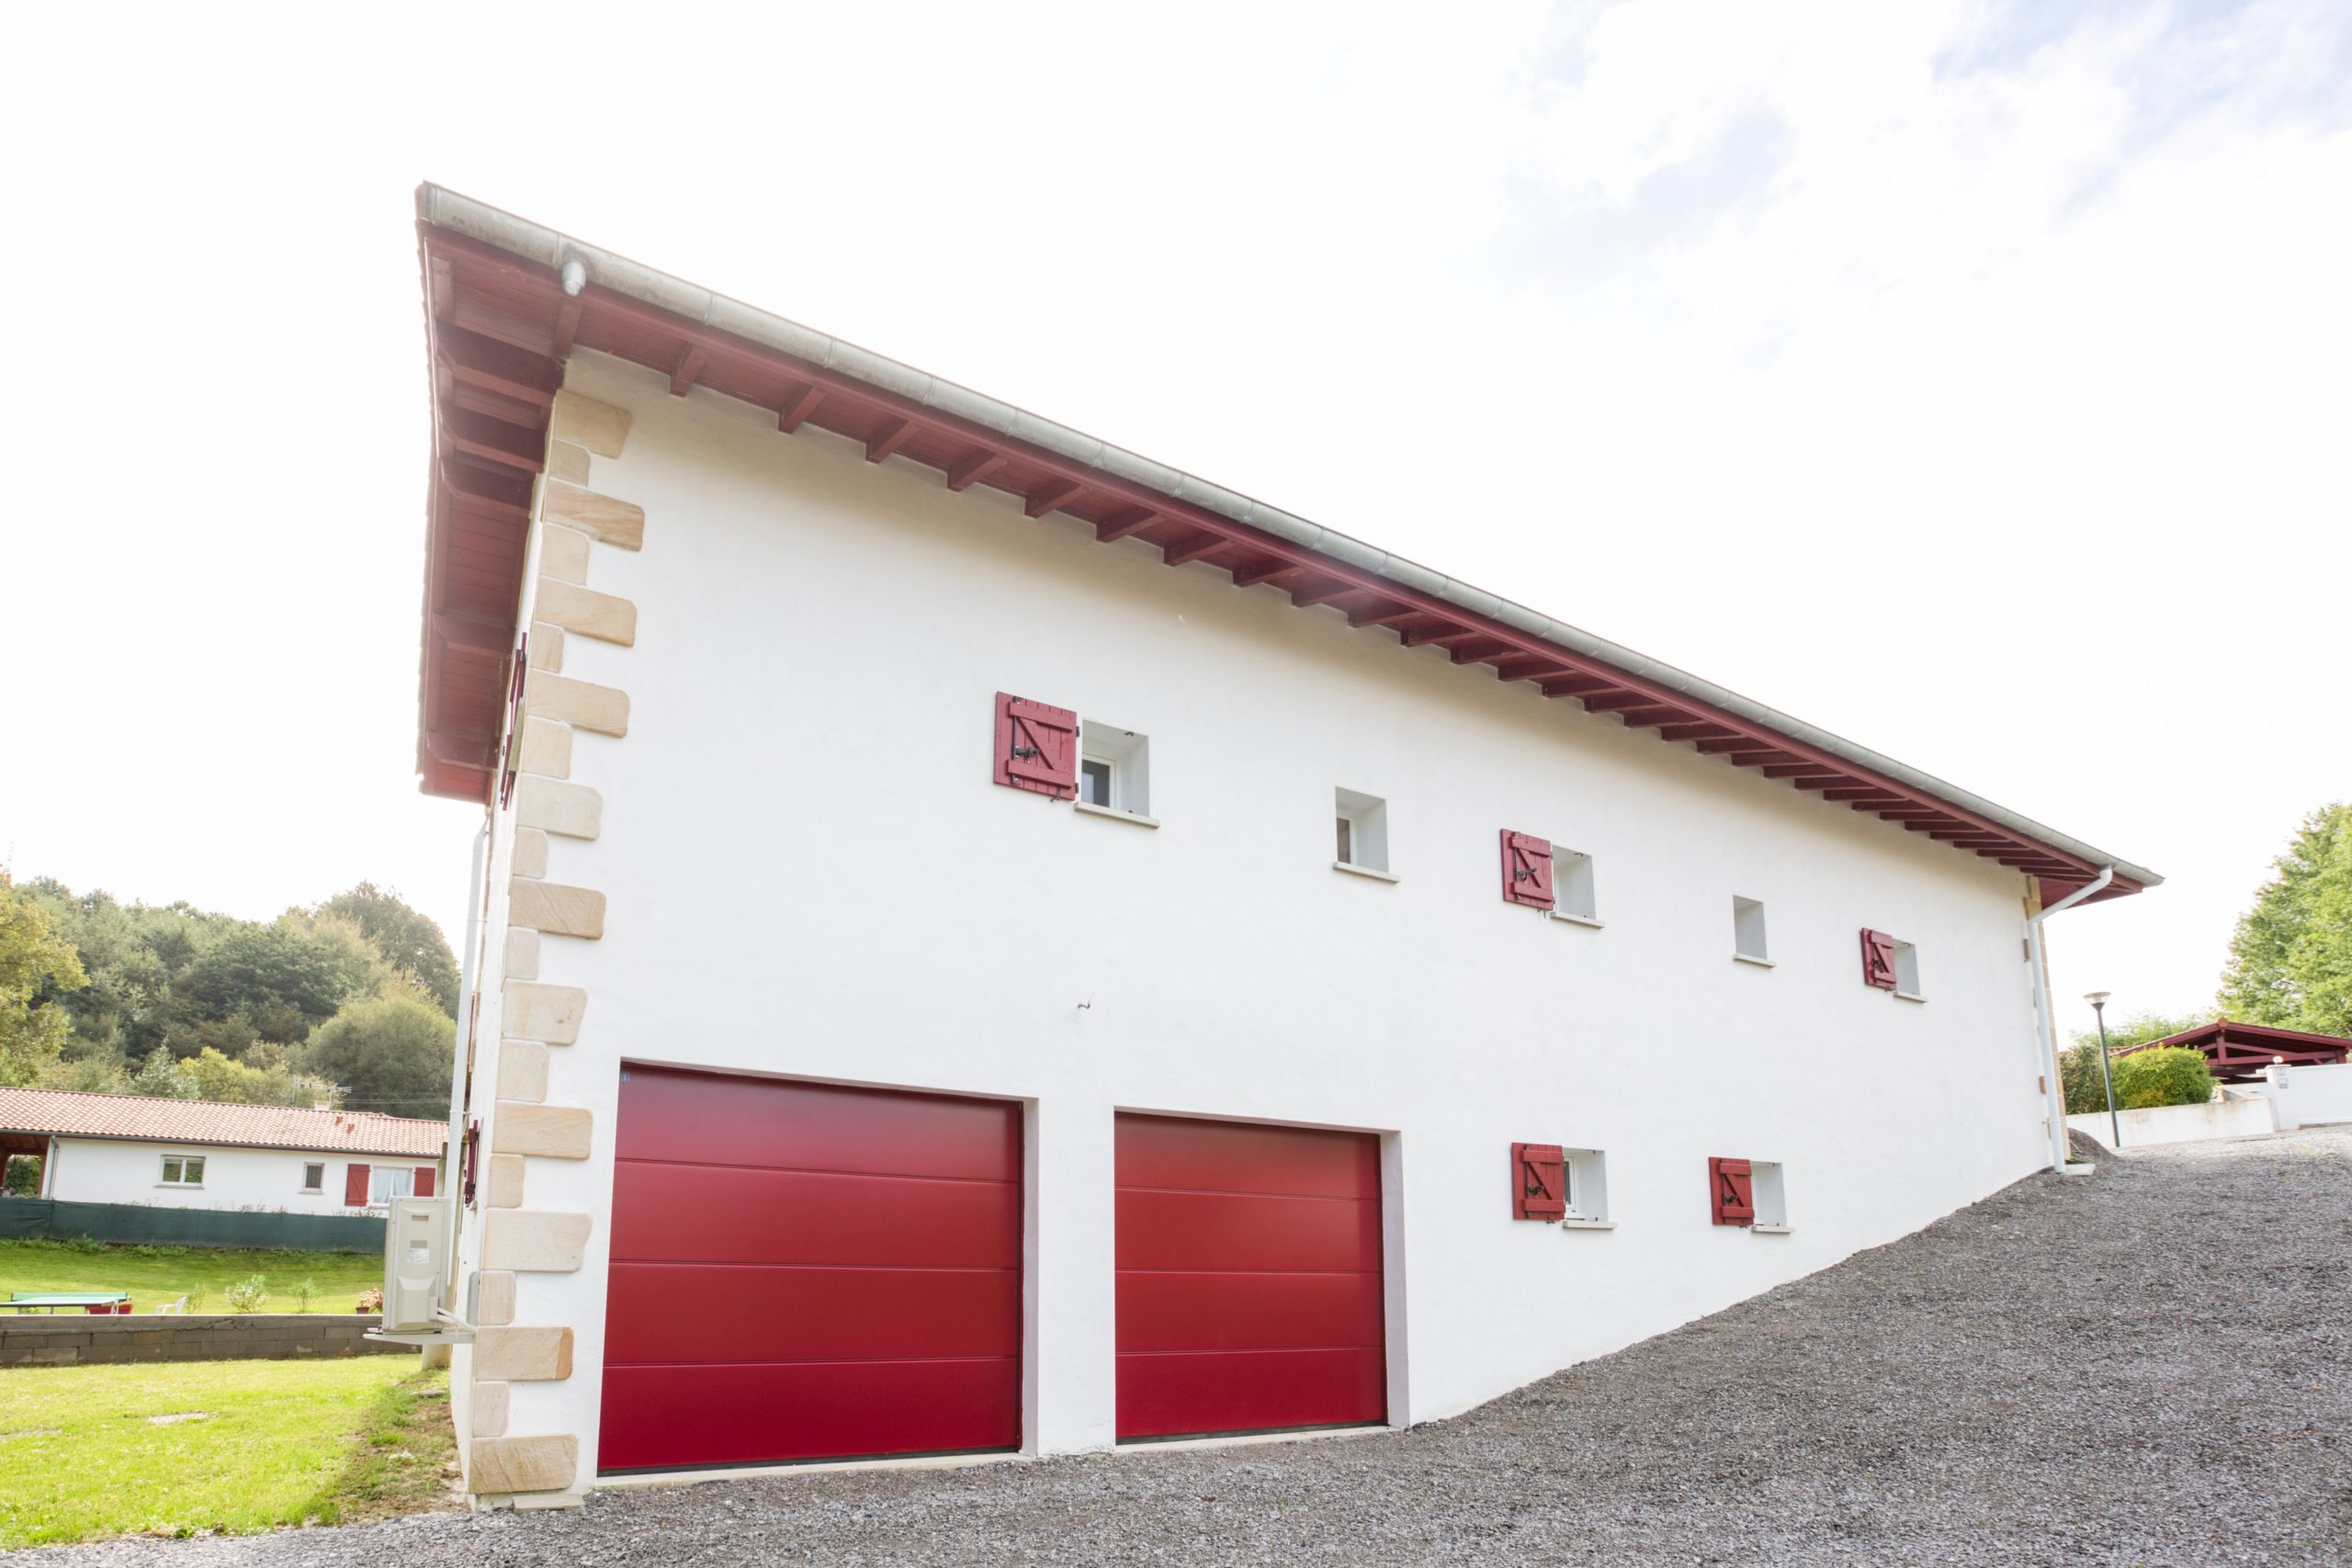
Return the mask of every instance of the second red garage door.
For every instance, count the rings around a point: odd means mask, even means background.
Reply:
[[[609,1472],[1016,1448],[1020,1440],[1022,1140],[1020,1107],[1003,1102],[629,1066],[620,1086],[599,1470]]]
[[[1117,1432],[1121,1439],[1378,1423],[1386,1417],[1378,1141],[1373,1134],[1123,1114],[1116,1122]]]

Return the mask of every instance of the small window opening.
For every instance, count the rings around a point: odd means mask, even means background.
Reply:
[[[1610,1222],[1604,1151],[1569,1148],[1565,1150],[1566,1221],[1572,1224],[1601,1225]]]
[[[1081,721],[1078,801],[1106,810],[1138,816],[1149,816],[1148,740],[1143,734],[1097,721]]]
[[[1915,944],[1898,941],[1894,948],[1896,995],[1906,999],[1923,1000],[1917,953]]]
[[[1759,964],[1770,962],[1768,950],[1764,905],[1759,900],[1736,897],[1732,900],[1735,935],[1735,956]]]
[[[1555,914],[1589,923],[1599,923],[1592,856],[1555,845],[1554,855]]]
[[[1335,789],[1337,864],[1385,873],[1390,871],[1385,801],[1376,797],[1343,788]]]
[[[162,1163],[162,1181],[164,1185],[198,1186],[202,1184],[205,1158],[201,1156],[166,1156]]]
[[[408,1197],[412,1191],[413,1171],[410,1168],[390,1168],[377,1166],[370,1172],[370,1205],[379,1206],[388,1204],[395,1199]]]
[[[317,1193],[323,1190],[325,1165],[313,1162],[303,1165],[303,1184],[302,1190],[306,1193]]]
[[[1768,1232],[1787,1231],[1790,1227],[1783,1167],[1780,1162],[1752,1161],[1752,1194],[1755,1212],[1752,1229]]]

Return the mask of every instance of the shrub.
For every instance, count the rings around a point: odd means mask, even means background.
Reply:
[[[2075,1045],[2061,1054],[2061,1076],[2066,1113],[2070,1115],[2103,1112],[2107,1108],[2106,1093],[2099,1065],[2099,1047],[2095,1043]]]
[[[2120,1108],[2138,1109],[2206,1102],[2211,1099],[2215,1085],[2203,1053],[2186,1047],[2162,1047],[2138,1052],[2118,1058],[2113,1065],[2117,1105]]]
[[[266,1276],[256,1274],[227,1287],[223,1292],[224,1301],[231,1312],[238,1314],[256,1313],[267,1299]]]
[[[313,1279],[305,1278],[292,1288],[291,1292],[299,1303],[299,1310],[304,1313],[311,1312],[311,1303],[318,1292],[318,1286]]]
[[[37,1197],[40,1190],[42,1171],[41,1157],[37,1156],[8,1156],[5,1161],[5,1180],[0,1180],[0,1188],[4,1188],[7,1196]]]

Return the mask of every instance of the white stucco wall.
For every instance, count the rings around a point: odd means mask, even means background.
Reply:
[[[61,1136],[44,1183],[44,1196],[67,1201],[188,1208],[263,1210],[329,1214],[362,1213],[344,1205],[345,1168],[356,1158],[349,1154]],[[163,1185],[161,1179],[164,1158],[198,1155],[206,1160],[201,1188]],[[412,1169],[431,1166],[438,1172],[440,1162],[413,1156],[368,1156],[356,1162]],[[302,1191],[303,1167],[310,1162],[326,1166],[321,1192]]]
[[[2150,1145],[2274,1133],[2280,1127],[2270,1100],[2256,1094],[2194,1104],[2117,1110],[2112,1125],[2107,1111],[2067,1116],[2068,1126],[2089,1135],[2104,1146],[2115,1147],[2115,1133],[2119,1128],[2123,1150]]]
[[[548,1100],[594,1111],[593,1158],[531,1161],[529,1206],[598,1214],[583,1270],[528,1279],[525,1318],[575,1326],[574,1376],[512,1386],[510,1431],[582,1431],[593,1470],[617,1067],[623,1059],[1017,1098],[1030,1102],[1033,1226],[1027,1445],[1042,1452],[1101,1448],[1113,1440],[1112,1112],[1122,1108],[1378,1130],[1388,1135],[1393,1420],[1441,1417],[1909,1232],[2042,1166],[2047,1149],[2017,873],[1376,634],[1130,541],[1104,547],[1067,516],[1031,521],[1003,494],[946,492],[938,475],[816,432],[786,438],[766,414],[583,353],[570,385],[635,415],[624,457],[595,462],[594,489],[646,507],[645,549],[598,552],[594,586],[639,604],[633,649],[570,638],[564,673],[630,693],[628,737],[575,736],[572,777],[603,792],[602,837],[555,840],[548,876],[608,894],[602,941],[544,940],[539,978],[591,991],[580,1043],[553,1052]],[[991,697],[1003,689],[1149,736],[1152,831],[989,784]],[[1606,1150],[1613,1231],[1511,1222],[1507,1146],[1516,1139]],[[1498,897],[1498,830],[1510,827],[1595,856],[1600,930],[1548,919]],[[1705,1161],[1714,1154],[1782,1162],[1793,1234],[1770,1236],[1709,1224]],[[1387,798],[1394,886],[1331,870],[1334,785]],[[1925,1004],[1862,985],[1857,932],[1868,926],[1918,944]],[[1765,901],[1774,968],[1733,962],[1733,896]]]
[[[2274,1104],[2279,1130],[2290,1130],[2307,1125],[2352,1122],[2352,1063],[2324,1066],[2274,1066],[2267,1070],[2267,1079],[2245,1085],[2244,1089],[2267,1096]]]

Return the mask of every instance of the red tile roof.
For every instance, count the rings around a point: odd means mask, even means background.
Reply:
[[[379,1113],[184,1100],[151,1097],[0,1087],[0,1131],[166,1142],[439,1157],[444,1154],[448,1131],[446,1122],[388,1116]]]

